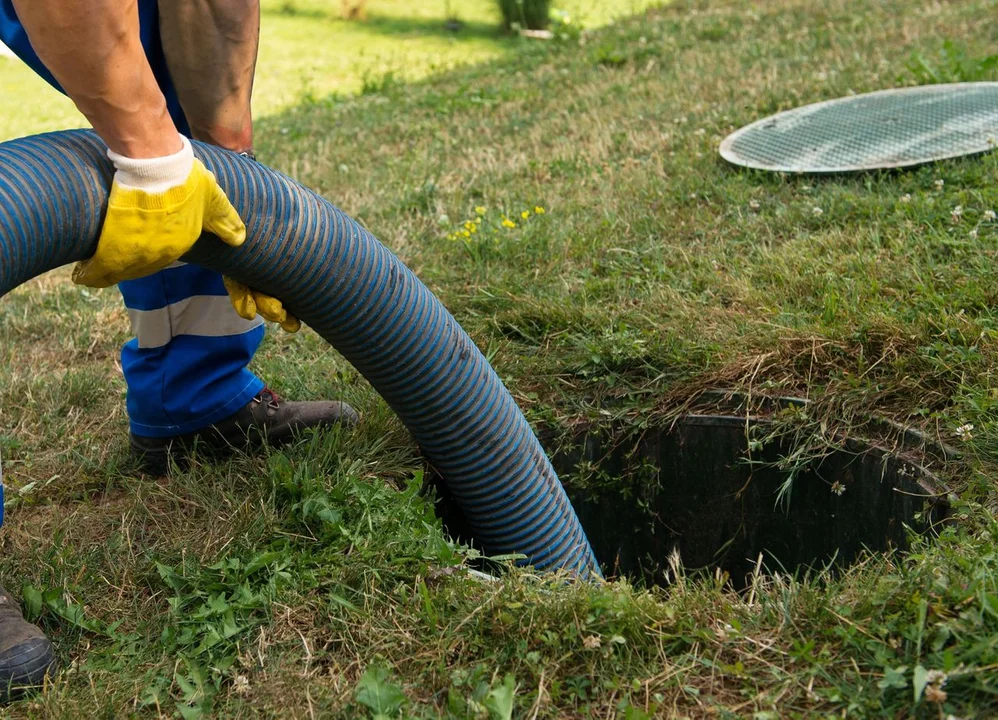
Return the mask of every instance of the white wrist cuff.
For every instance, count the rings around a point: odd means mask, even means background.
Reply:
[[[165,192],[170,189],[183,184],[189,178],[194,162],[194,156],[192,146],[186,137],[181,136],[183,148],[175,154],[159,158],[139,159],[129,158],[109,150],[107,154],[114,164],[117,170],[115,178],[118,185],[152,194]]]

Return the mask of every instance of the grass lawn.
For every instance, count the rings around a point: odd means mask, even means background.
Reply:
[[[0,440],[10,504],[0,544],[0,574],[54,639],[65,669],[47,693],[10,707],[12,717],[144,716],[405,717],[982,717],[998,715],[998,313],[997,155],[947,162],[908,172],[819,179],[734,171],[716,157],[720,138],[749,121],[802,103],[930,80],[998,79],[985,60],[998,47],[997,0],[924,4],[887,0],[686,1],[618,23],[574,43],[522,43],[490,36],[468,8],[469,46],[449,56],[490,61],[440,73],[406,60],[420,82],[374,82],[357,98],[359,64],[306,76],[289,60],[262,86],[258,154],[357,217],[417,271],[476,339],[533,421],[559,434],[594,426],[622,435],[664,423],[706,388],[809,397],[811,408],[787,421],[800,443],[816,449],[840,444],[842,430],[877,439],[871,413],[916,427],[961,451],[940,470],[961,496],[950,527],[906,556],[869,556],[842,573],[759,574],[742,594],[712,573],[677,570],[669,588],[643,588],[622,580],[595,586],[562,585],[517,569],[493,584],[458,571],[473,553],[446,538],[418,492],[422,463],[406,431],[358,374],[314,334],[270,334],[253,367],[281,393],[296,398],[342,397],[366,414],[360,429],[310,436],[286,450],[219,463],[204,460],[166,480],[141,477],[129,465],[118,349],[129,333],[117,294],[79,290],[60,272],[31,282],[0,305]],[[302,0],[293,14],[268,4],[269,32],[299,36],[329,19]],[[0,118],[2,133],[28,132],[61,120],[54,109],[38,123]],[[371,19],[370,35],[391,38],[400,22]],[[482,229],[463,239],[464,222],[482,213]]]
[[[500,32],[498,8],[493,0],[410,2],[402,0],[369,0],[366,21],[344,20],[341,0],[262,0],[261,50],[255,89],[255,114],[259,117],[271,115],[310,99],[325,98],[332,94],[350,95],[383,87],[387,83],[417,79],[461,65],[498,59],[519,52],[521,42]],[[0,99],[4,99],[0,120],[0,141],[28,134],[88,125],[70,101],[54,92],[18,60],[0,56]],[[653,0],[562,0],[556,4],[578,25],[593,28],[656,4]],[[448,30],[445,23],[450,17],[462,22],[459,31]]]

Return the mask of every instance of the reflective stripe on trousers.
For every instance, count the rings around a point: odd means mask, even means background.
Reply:
[[[168,344],[174,336],[185,335],[205,337],[222,337],[242,334],[262,325],[264,321],[259,317],[250,322],[245,320],[234,312],[228,297],[197,295],[156,310],[128,310],[132,328],[140,349],[158,348]]]
[[[137,336],[122,349],[122,365],[128,387],[127,403],[132,432],[144,437],[168,437],[193,432],[226,418],[245,406],[265,385],[246,369],[264,335],[263,320],[247,321],[237,315],[232,307],[220,275],[197,266],[178,263],[149,277],[118,284]]]

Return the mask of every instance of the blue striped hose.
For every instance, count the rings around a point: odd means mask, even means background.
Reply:
[[[601,574],[582,527],[550,463],[521,411],[477,347],[445,308],[405,265],[363,228],[330,203],[281,174],[235,154],[195,142],[195,153],[215,175],[247,225],[247,242],[235,251],[208,235],[183,259],[226,274],[285,301],[286,306],[345,356],[370,382],[405,423],[464,511],[478,539],[488,554],[521,554],[539,570],[564,570],[586,579]],[[113,173],[101,140],[90,131],[70,131],[0,143],[0,296],[43,272],[93,255]]]

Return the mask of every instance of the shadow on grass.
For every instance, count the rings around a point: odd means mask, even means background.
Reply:
[[[354,30],[367,33],[391,36],[408,36],[439,37],[461,39],[501,39],[508,36],[502,29],[498,20],[494,23],[476,21],[450,20],[439,17],[409,17],[373,14],[362,20],[347,20],[335,9],[300,8],[288,3],[279,10],[264,11],[265,15],[280,17],[309,19],[334,23],[350,23],[354,25]]]
[[[285,0],[279,7],[261,8],[262,16],[268,16],[290,18],[298,18],[333,21],[333,22],[346,21],[342,14],[339,3],[326,3],[322,8],[312,7],[301,7],[293,0]]]
[[[376,15],[368,18],[362,25],[363,29],[368,32],[386,35],[412,35],[450,37],[461,39],[472,38],[499,39],[506,37],[497,20],[496,24],[481,22],[450,21],[440,18],[422,18]]]

